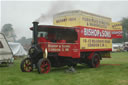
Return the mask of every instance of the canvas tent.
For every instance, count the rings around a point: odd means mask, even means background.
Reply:
[[[27,55],[27,53],[24,49],[22,45],[20,43],[8,42],[10,47],[12,50],[14,56],[23,56]]]
[[[9,46],[7,41],[5,37],[1,32],[0,35],[0,64],[5,63],[10,63],[14,61],[12,61],[13,57],[13,54],[10,47]]]

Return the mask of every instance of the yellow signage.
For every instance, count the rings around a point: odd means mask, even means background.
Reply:
[[[112,22],[112,30],[122,30],[122,26],[120,22]]]
[[[80,49],[111,49],[112,47],[112,39],[104,39],[90,38],[80,38]]]
[[[86,12],[80,11],[76,11],[72,12],[74,11],[68,11],[70,12],[65,12],[58,14],[55,16],[54,15],[53,23],[54,25],[58,25],[71,26],[84,26],[97,28],[106,29],[111,29],[111,18],[105,17],[98,15]]]

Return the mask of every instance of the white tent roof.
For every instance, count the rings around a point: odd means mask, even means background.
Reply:
[[[112,43],[112,46],[121,46],[122,48],[123,44],[121,43]]]
[[[12,50],[14,56],[22,56],[27,55],[27,53],[24,49],[22,45],[20,43],[8,42],[9,45]]]

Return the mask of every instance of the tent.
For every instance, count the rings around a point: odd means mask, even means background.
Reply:
[[[22,45],[20,43],[8,42],[10,47],[12,50],[14,56],[23,56],[27,55],[27,53],[24,49]]]

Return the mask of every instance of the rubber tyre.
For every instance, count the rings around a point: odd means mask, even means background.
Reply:
[[[25,58],[25,59],[21,61],[20,67],[22,72],[29,72],[33,71],[33,66],[31,58]]]
[[[45,74],[49,72],[50,72],[51,67],[51,63],[50,63],[49,59],[43,59],[43,58],[39,60],[37,66],[39,74],[40,73],[44,73]]]
[[[96,68],[99,67],[100,63],[100,57],[96,52],[92,57],[92,59],[88,60],[88,66],[92,68]]]

